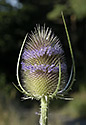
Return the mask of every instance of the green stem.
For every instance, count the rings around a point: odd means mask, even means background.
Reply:
[[[49,100],[48,96],[43,96],[41,99],[41,108],[40,121],[40,125],[48,125],[48,108]]]

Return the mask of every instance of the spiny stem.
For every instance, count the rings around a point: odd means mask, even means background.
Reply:
[[[48,125],[48,111],[49,97],[47,96],[43,96],[41,99],[41,108],[40,121],[40,125]]]

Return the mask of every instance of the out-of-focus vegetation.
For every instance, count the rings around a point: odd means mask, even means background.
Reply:
[[[86,65],[85,67],[86,61],[86,41],[85,43],[86,37],[86,0],[32,0],[19,0],[15,5],[11,4],[4,0],[0,0],[0,125],[28,125],[26,124],[33,125],[34,123],[38,124],[38,116],[35,115],[35,112],[39,110],[37,106],[37,109],[32,107],[38,103],[33,101],[28,100],[30,101],[21,102],[21,97],[22,95],[16,90],[12,84],[12,82],[17,83],[16,78],[16,66],[18,55],[21,45],[26,33],[29,32],[34,29],[33,27],[37,24],[45,25],[44,24],[45,22],[46,26],[48,26],[52,28],[53,32],[59,37],[62,43],[65,50],[65,54],[66,56],[69,69],[70,71],[70,66],[71,62],[68,48],[67,44],[67,40],[60,12],[63,11],[66,19],[66,21],[68,28],[73,47],[76,65],[76,81],[73,87],[72,93],[73,91],[74,95],[73,96],[75,97],[73,101],[64,101],[56,100],[52,101],[51,105],[50,106],[52,110],[51,113],[53,113],[49,116],[50,124],[54,125],[54,120],[56,125],[57,123],[57,117],[59,120],[59,115],[61,112],[63,118],[68,119],[64,117],[70,114],[70,118],[86,118],[86,85]],[[59,106],[60,111],[56,110]],[[63,123],[59,123],[59,125],[61,124]],[[54,110],[55,107],[55,111]]]

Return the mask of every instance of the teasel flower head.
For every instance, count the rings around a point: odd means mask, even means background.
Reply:
[[[41,100],[40,117],[40,122],[39,120],[40,125],[48,125],[48,107],[50,100],[51,99],[55,97],[62,98],[71,88],[75,79],[75,63],[73,53],[69,36],[66,24],[64,17],[63,12],[61,12],[67,37],[69,48],[71,56],[72,63],[71,70],[69,77],[68,77],[66,61],[65,60],[65,54],[60,41],[57,36],[55,36],[51,29],[48,27],[37,25],[34,29],[35,31],[30,34],[26,34],[25,38],[22,44],[19,55],[17,65],[17,75],[18,87],[13,83],[16,88],[22,93],[25,95],[24,99],[30,99],[28,98],[34,99]],[[21,77],[21,81],[20,79]]]
[[[34,28],[34,32],[31,32],[31,34],[27,34],[22,45],[19,56],[17,66],[17,78],[19,85],[20,89],[16,87],[17,89],[26,95],[26,97],[34,98],[36,99],[40,99],[44,96],[48,96],[52,98],[62,94],[71,87],[70,83],[73,76],[73,71],[74,67],[72,65],[70,76],[68,81],[67,66],[65,60],[65,54],[60,41],[57,36],[55,36],[51,29],[48,26],[46,29],[45,25],[43,26],[38,25]],[[73,55],[70,42],[69,40],[69,46],[72,59],[73,63],[74,63],[73,56]],[[21,83],[20,82],[18,73],[20,71]],[[73,82],[74,80],[74,78],[73,77]],[[18,69],[20,68],[20,70]]]
[[[51,29],[47,28],[45,30],[45,26],[43,27],[38,26],[34,29],[36,30],[30,35],[27,35],[27,37],[23,52],[22,51],[21,64],[21,72],[22,82],[24,86],[24,87],[30,94],[36,98],[40,98],[45,95],[52,95],[55,91],[57,87],[59,78],[59,62],[61,66],[61,82],[59,88],[60,91],[63,87],[64,89],[65,84],[67,81],[67,66],[65,62],[64,52],[62,48],[61,44],[58,38],[52,34],[52,33]]]

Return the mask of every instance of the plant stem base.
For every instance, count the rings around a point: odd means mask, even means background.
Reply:
[[[48,108],[49,100],[48,96],[43,96],[41,99],[41,110],[40,121],[40,125],[48,125]]]

